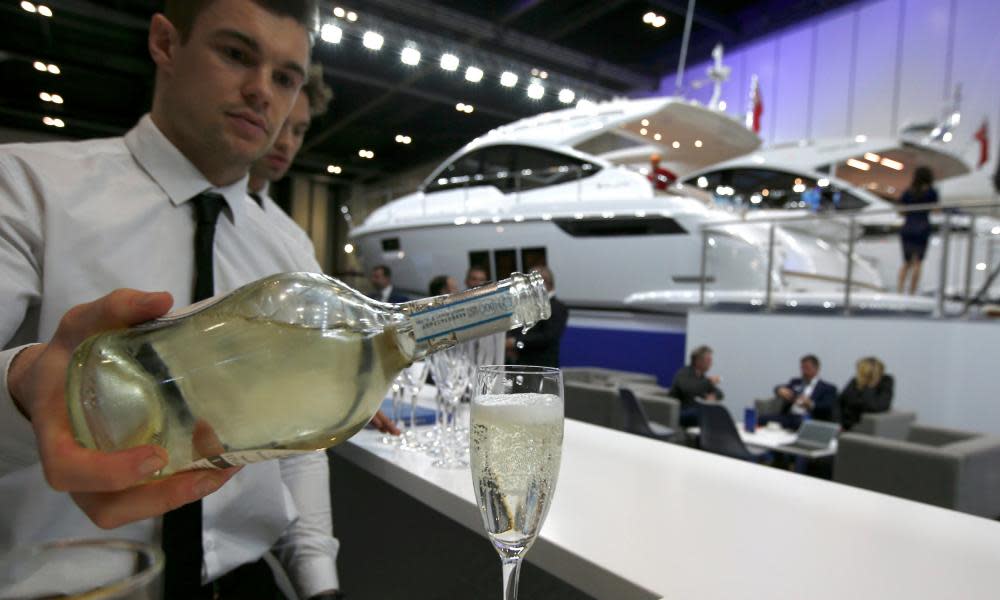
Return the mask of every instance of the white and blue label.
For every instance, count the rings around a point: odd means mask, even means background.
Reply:
[[[415,336],[418,343],[455,334],[459,341],[478,337],[484,333],[506,330],[514,313],[514,302],[509,289],[500,289],[490,293],[423,310],[412,315]]]

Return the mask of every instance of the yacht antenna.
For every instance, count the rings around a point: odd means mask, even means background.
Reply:
[[[728,66],[723,65],[723,53],[724,51],[722,43],[717,43],[712,52],[714,63],[707,71],[708,76],[714,83],[714,87],[713,94],[709,103],[709,108],[714,110],[718,108],[722,92],[722,84],[727,80],[731,70]]]
[[[681,96],[686,58],[687,54],[696,0],[689,0],[686,16],[680,56],[675,85],[675,95]]]

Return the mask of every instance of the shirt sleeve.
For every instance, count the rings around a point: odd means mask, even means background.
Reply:
[[[14,357],[25,348],[21,344],[37,341],[37,330],[29,316],[30,308],[38,304],[41,294],[41,204],[27,174],[13,162],[17,160],[9,154],[0,158],[0,349],[0,415],[0,474],[38,462],[33,431],[30,424],[13,403],[8,387],[7,374]]]
[[[291,494],[298,512],[298,517],[287,529],[275,545],[275,551],[301,599],[308,598],[322,591],[339,589],[339,580],[336,568],[336,560],[339,549],[339,542],[333,535],[333,528],[330,495],[328,458],[322,451],[281,460],[281,477]]]
[[[0,478],[11,472],[38,462],[37,448],[33,429],[30,422],[18,409],[8,391],[7,376],[10,365],[16,355],[29,346],[23,346],[0,352]]]

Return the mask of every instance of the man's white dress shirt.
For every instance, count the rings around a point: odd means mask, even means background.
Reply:
[[[217,295],[278,271],[320,271],[313,254],[285,234],[276,235],[274,221],[246,195],[246,178],[224,188],[214,188],[159,130],[147,114],[124,138],[0,146],[0,348],[0,550],[0,554],[41,541],[74,537],[128,538],[158,543],[158,519],[145,520],[110,531],[100,530],[78,509],[67,494],[55,492],[44,481],[30,424],[17,410],[10,397],[6,379],[10,361],[23,344],[49,340],[66,310],[122,287],[173,293],[176,308],[190,303],[194,279],[193,237],[196,225],[187,201],[210,188],[224,197],[227,207],[216,228],[214,263],[215,289]],[[274,545],[302,597],[339,586],[334,563],[339,543],[331,534],[327,457],[322,452],[247,466],[221,489],[203,500],[204,581],[210,581],[246,562],[253,562]]]

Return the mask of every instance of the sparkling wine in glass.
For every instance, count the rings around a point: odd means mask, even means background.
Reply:
[[[559,369],[525,366],[483,366],[478,369],[472,403],[470,437],[471,469],[475,494],[487,533],[502,560],[504,600],[515,600],[521,561],[537,537],[552,501],[559,471],[563,434],[563,384]]]

